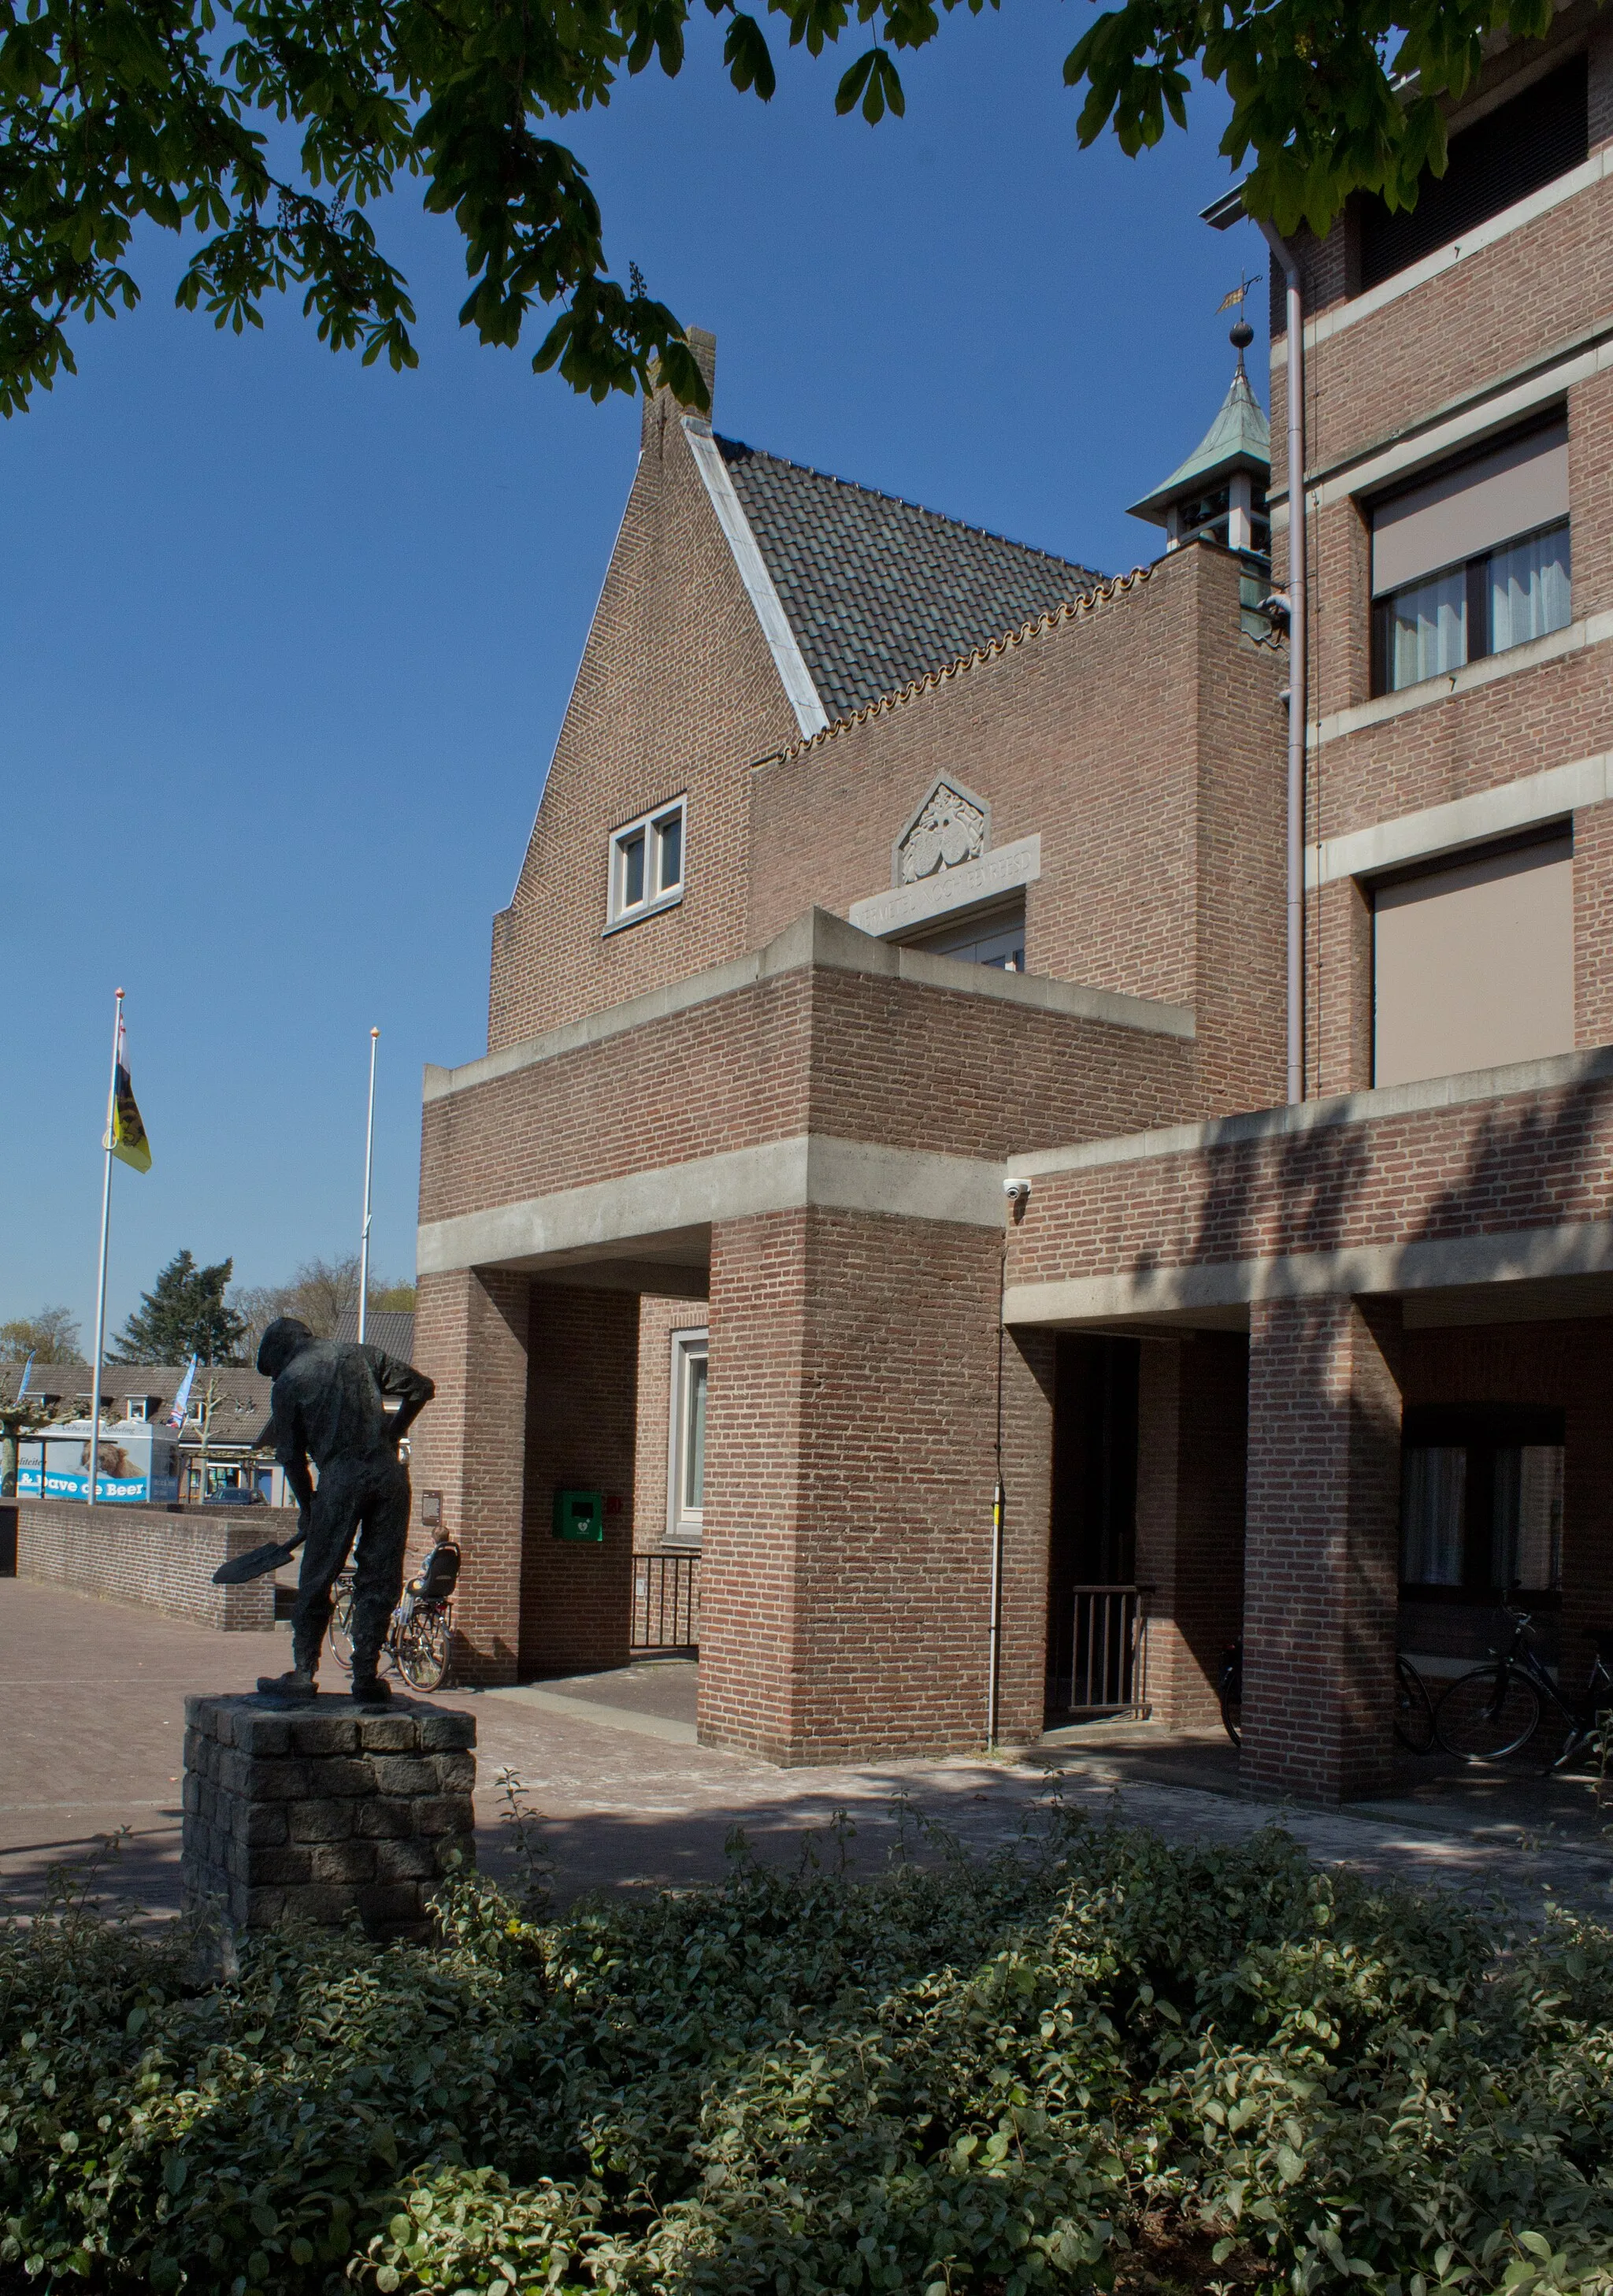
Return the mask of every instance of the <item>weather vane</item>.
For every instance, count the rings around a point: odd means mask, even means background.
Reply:
[[[1240,275],[1240,283],[1224,296],[1217,307],[1217,315],[1236,305],[1239,316],[1230,332],[1230,339],[1238,354],[1238,373],[1244,373],[1244,352],[1254,339],[1254,333],[1245,316],[1244,305],[1249,290],[1264,275]]]

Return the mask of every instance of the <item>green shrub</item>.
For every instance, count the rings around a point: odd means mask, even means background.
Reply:
[[[33,2287],[309,2296],[315,2292],[774,2292],[774,2296],[1142,2287],[1161,2240],[1200,2283],[1433,2296],[1435,2291],[1601,2289],[1613,2280],[1613,1935],[1563,1920],[1542,1939],[1510,1945],[1453,1901],[1320,1873],[1279,1833],[1228,1849],[1173,1849],[1146,1833],[1058,1819],[1011,1855],[900,1866],[875,1883],[815,1870],[786,1877],[739,1859],[724,1887],[538,1919],[472,1878],[448,1890],[436,1948],[374,1947],[357,1934],[277,1934],[248,1945],[229,1984],[195,1982],[189,1939],[145,1939],[65,1899],[0,1935],[0,2281]]]

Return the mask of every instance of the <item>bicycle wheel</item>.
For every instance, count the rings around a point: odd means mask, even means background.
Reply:
[[[1435,1717],[1437,1742],[1448,1752],[1467,1761],[1494,1760],[1515,1752],[1529,1740],[1540,1723],[1540,1696],[1531,1682],[1511,1668],[1494,1662],[1473,1670],[1454,1681],[1440,1700]]]
[[[350,1673],[352,1669],[353,1588],[350,1582],[339,1581],[334,1592],[334,1599],[328,1635],[328,1644],[334,1661],[343,1671]]]
[[[1426,1754],[1433,1751],[1436,1742],[1435,1715],[1427,1686],[1415,1669],[1404,1658],[1397,1658],[1396,1669],[1396,1687],[1395,1736],[1401,1744],[1414,1754]]]
[[[412,1686],[426,1692],[441,1687],[447,1671],[450,1651],[449,1629],[446,1616],[438,1608],[421,1605],[397,1636],[396,1654],[397,1668]]]

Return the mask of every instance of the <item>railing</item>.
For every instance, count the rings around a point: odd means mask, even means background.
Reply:
[[[651,1554],[635,1555],[630,1647],[635,1650],[662,1651],[699,1649],[699,1554]]]
[[[1069,1713],[1145,1716],[1148,1710],[1147,1658],[1147,1589],[1133,1585],[1085,1585],[1073,1587],[1068,1644],[1054,1656],[1050,1703]]]

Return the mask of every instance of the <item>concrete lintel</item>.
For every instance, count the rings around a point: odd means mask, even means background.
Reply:
[[[619,1242],[768,1212],[813,1206],[997,1228],[1004,1219],[1001,1168],[995,1162],[928,1152],[901,1150],[820,1136],[800,1136],[594,1183],[485,1211],[422,1225],[417,1261],[422,1273],[435,1274],[465,1267],[519,1264],[542,1274],[544,1260],[577,1265],[591,1248],[608,1257]]]
[[[1101,1275],[1010,1284],[1004,1293],[1004,1324],[1069,1325],[1226,1309],[1262,1300],[1347,1295],[1388,1295],[1602,1275],[1613,1269],[1613,1222],[1586,1222],[1439,1241],[1419,1241],[1205,1265],[1139,1268]]]
[[[1306,883],[1311,890],[1344,878],[1370,874],[1504,836],[1607,801],[1613,790],[1613,752],[1601,752],[1382,823],[1319,841],[1306,850]]]
[[[1306,735],[1312,751],[1332,742],[1439,704],[1525,671],[1588,651],[1613,638],[1613,612],[1605,611],[1573,622],[1555,631],[1499,653],[1483,656],[1456,669],[1322,718]]]
[[[1044,976],[1011,974],[949,957],[896,947],[816,906],[807,911],[757,951],[453,1068],[426,1064],[422,1098],[428,1103],[591,1046],[752,987],[762,980],[808,967],[872,973],[980,998],[1190,1041],[1195,1036],[1195,1018],[1186,1008]]]
[[[1408,1115],[1565,1089],[1613,1077],[1613,1046],[1514,1063],[1136,1134],[1011,1155],[1003,1172],[1030,1178],[1227,1149],[1250,1143],[1351,1124],[1383,1121]]]
[[[864,932],[884,938],[976,908],[1038,880],[1041,873],[1041,839],[1037,832],[995,849],[952,868],[941,869],[924,880],[888,889],[850,905],[847,921]]]

